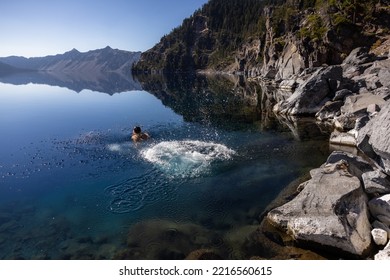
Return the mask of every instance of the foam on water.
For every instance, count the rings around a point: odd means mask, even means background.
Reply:
[[[155,165],[165,173],[172,177],[197,177],[209,170],[211,163],[218,161],[222,161],[229,160],[235,154],[234,150],[230,149],[224,145],[211,142],[206,142],[194,140],[190,140],[186,141],[164,141],[141,151],[142,157]]]
[[[132,143],[126,142],[124,143],[116,143],[108,144],[106,147],[109,151],[118,153],[122,154],[127,153],[131,150],[132,146]]]

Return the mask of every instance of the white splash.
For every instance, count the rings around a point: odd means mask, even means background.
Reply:
[[[141,153],[143,158],[156,165],[165,172],[174,177],[195,177],[208,171],[212,162],[228,160],[236,153],[224,145],[211,142],[193,141],[165,141],[145,149]]]

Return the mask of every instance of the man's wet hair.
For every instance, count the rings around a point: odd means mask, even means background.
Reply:
[[[139,126],[135,126],[137,127],[134,127],[133,131],[138,134],[139,133],[141,133],[141,128]]]

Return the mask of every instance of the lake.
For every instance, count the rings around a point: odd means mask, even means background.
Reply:
[[[39,82],[29,78],[0,79],[0,259],[182,259],[202,250],[208,250],[222,259],[241,259],[257,255],[245,246],[246,237],[257,229],[260,215],[271,201],[291,182],[324,162],[329,153],[327,134],[311,122],[301,122],[293,129],[294,124],[273,117],[263,92],[258,86],[231,79],[199,77],[186,79],[143,79],[140,87],[119,88],[114,84],[100,92],[94,87],[85,86],[77,91],[72,90],[74,83],[68,80],[69,85]],[[152,136],[149,141],[134,144],[130,139],[132,128],[138,125]]]

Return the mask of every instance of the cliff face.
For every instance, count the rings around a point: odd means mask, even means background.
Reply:
[[[142,54],[139,63],[134,67],[134,71],[146,72],[156,72],[219,71],[231,73],[242,73],[252,77],[261,75],[270,78],[280,80],[301,73],[303,69],[315,66],[340,64],[343,60],[354,48],[364,46],[371,46],[389,32],[389,7],[390,1],[370,1],[356,0],[353,5],[346,1],[324,1],[294,0],[274,1],[246,0],[242,1],[234,0],[227,1],[217,0],[210,0],[203,8],[195,12],[193,16],[183,21],[182,25],[163,37],[159,43],[150,50]]]
[[[263,8],[266,1],[252,0],[231,0],[227,1],[215,0],[211,0],[191,16],[183,21],[182,25],[176,28],[169,34],[161,38],[160,42],[151,49],[143,53],[140,60],[134,68],[134,71],[145,72],[186,72],[200,70],[211,70],[216,71],[229,69],[234,71],[236,61],[235,56],[246,42],[246,38],[252,37],[257,39],[259,35],[257,24],[263,20],[259,16]]]

